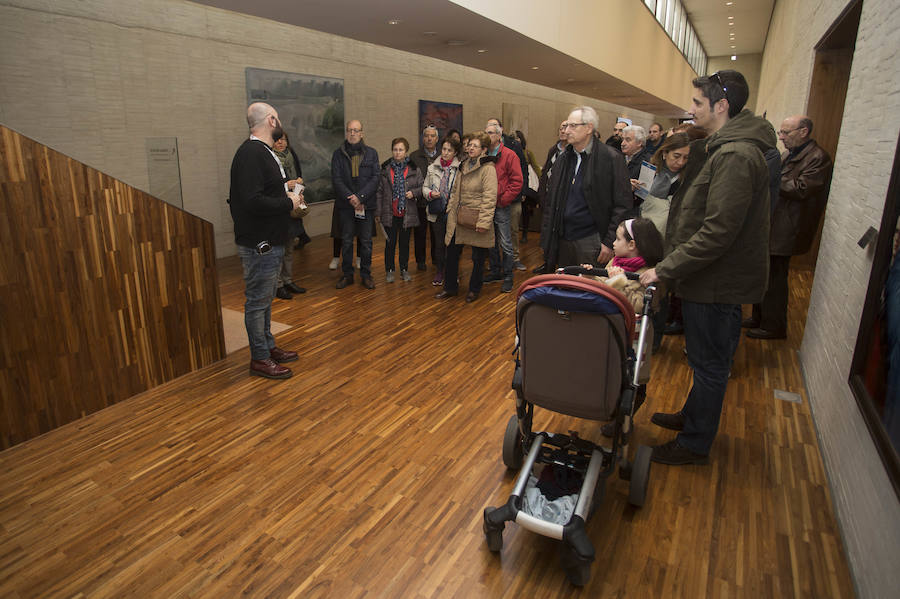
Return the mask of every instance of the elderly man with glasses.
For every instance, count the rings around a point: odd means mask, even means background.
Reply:
[[[788,282],[789,264],[792,255],[802,255],[809,251],[817,232],[824,210],[829,188],[832,166],[830,157],[811,137],[813,123],[807,116],[797,115],[785,118],[777,134],[787,151],[781,156],[781,175],[778,194],[771,198],[772,207],[769,243],[769,280],[765,296],[760,304],[754,304],[752,317],[742,323],[748,330],[745,336],[760,339],[784,339],[787,335],[787,313],[789,290]]]
[[[511,292],[513,285],[514,250],[512,241],[511,220],[511,204],[519,198],[522,189],[523,181],[520,163],[514,151],[504,145],[502,138],[502,130],[496,121],[488,121],[485,130],[491,141],[486,155],[498,158],[495,166],[498,180],[496,209],[494,215],[495,237],[495,245],[489,252],[490,273],[483,279],[485,283],[502,281],[501,292],[506,293]]]
[[[336,289],[343,289],[354,282],[353,241],[356,236],[359,247],[361,283],[366,288],[373,289],[375,284],[371,274],[372,246],[372,233],[375,213],[377,209],[376,194],[380,173],[380,166],[377,151],[365,144],[362,123],[358,120],[350,120],[346,127],[345,141],[333,153],[331,167],[336,209],[339,216],[342,240],[342,276],[336,284]]]
[[[612,248],[618,226],[633,204],[625,161],[620,152],[596,140],[595,134],[599,121],[596,111],[587,105],[571,110],[565,125],[567,146],[554,163],[548,186],[548,198],[547,221],[542,229],[542,243],[549,273],[557,267],[586,263],[605,265],[613,256]]]

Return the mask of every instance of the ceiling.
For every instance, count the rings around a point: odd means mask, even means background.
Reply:
[[[763,53],[769,24],[774,5],[774,0],[682,0],[690,21],[709,56],[737,55]],[[735,19],[729,20],[729,15]],[[734,38],[729,37],[734,32]]]
[[[193,0],[201,4],[350,38],[471,67],[568,92],[626,106],[633,109],[665,117],[684,116],[683,107],[676,106],[598,69],[447,0],[366,0],[365,4],[357,0],[257,0]],[[733,0],[738,7],[731,13],[723,0],[683,0],[686,9],[709,56],[733,53],[727,44],[729,30],[727,16],[735,16],[736,37],[740,36],[739,53],[762,52],[773,0]],[[536,63],[561,65],[559,69],[532,70]],[[402,21],[393,25],[387,21],[396,17]],[[708,46],[704,34],[713,40]]]

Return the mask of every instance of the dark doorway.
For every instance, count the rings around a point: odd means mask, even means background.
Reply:
[[[834,161],[841,127],[853,56],[862,7],[862,0],[856,0],[847,7],[815,47],[816,52],[806,112],[814,124],[813,136],[820,147],[824,149]],[[810,250],[806,254],[794,257],[791,261],[791,268],[814,270],[820,243],[823,219],[819,223],[818,231]]]

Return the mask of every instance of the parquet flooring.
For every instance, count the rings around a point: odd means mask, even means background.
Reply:
[[[570,586],[558,564],[555,542],[508,524],[500,556],[488,552],[481,532],[482,508],[505,502],[514,481],[501,462],[501,438],[512,407],[513,298],[488,285],[476,303],[433,301],[432,273],[415,273],[413,282],[383,283],[382,238],[375,241],[376,290],[332,288],[337,275],[327,270],[331,241],[321,237],[295,255],[296,280],[310,291],[290,301],[275,300],[272,319],[295,326],[278,338],[279,345],[302,353],[293,379],[275,382],[247,376],[248,350],[0,453],[0,597],[460,597],[850,597],[854,596],[796,357],[808,298],[810,273],[792,272],[791,325],[787,342],[742,340],[710,466],[652,467],[647,504],[640,510],[627,506],[628,485],[614,476],[588,530],[598,552],[590,583],[583,590]],[[651,412],[678,408],[691,382],[679,337],[667,337],[655,359],[647,406],[636,416],[636,442],[655,445],[672,435],[648,423]],[[218,262],[223,307],[242,310],[242,282],[236,257]],[[537,411],[536,427],[599,438],[599,424]],[[529,267],[540,262],[535,240],[521,247]],[[775,388],[802,395],[802,404],[773,399]],[[463,267],[463,286],[471,263]]]

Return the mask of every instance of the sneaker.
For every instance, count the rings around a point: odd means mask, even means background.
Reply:
[[[710,463],[707,455],[696,453],[680,445],[676,439],[667,443],[653,447],[651,461],[671,465],[704,464]]]
[[[651,418],[651,422],[656,425],[670,430],[679,431],[683,430],[684,426],[684,416],[681,412],[673,413],[669,413],[655,412]]]
[[[392,283],[395,281],[395,277],[393,269],[386,272],[386,283]]]
[[[483,283],[489,283],[498,282],[504,280],[503,274],[496,274],[490,273],[483,276]]]
[[[434,286],[442,286],[443,284],[444,276],[442,271],[438,271],[435,276],[432,282],[433,287]]]
[[[511,293],[513,286],[513,278],[505,278],[502,283],[501,292],[504,293]]]
[[[408,270],[404,269],[401,269],[400,273],[401,275],[401,279],[406,282],[413,280]]]
[[[336,270],[338,267],[340,262],[340,258],[338,257],[333,257],[330,263],[328,268],[331,270]]]
[[[523,271],[527,270],[527,268],[522,262],[518,260],[514,262],[514,267],[516,270]]]

